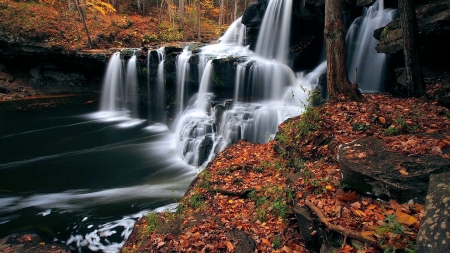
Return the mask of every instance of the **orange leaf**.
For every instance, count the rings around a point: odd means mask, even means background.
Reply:
[[[339,195],[339,200],[348,201],[353,201],[357,200],[357,196],[355,191],[350,191],[347,193],[343,193],[340,197]]]
[[[386,119],[383,117],[379,117],[379,120],[381,124],[386,124]]]
[[[367,209],[371,210],[376,208],[378,206],[375,204],[369,204],[367,208]]]
[[[374,234],[376,232],[374,231],[362,231],[361,234],[363,236],[370,236]]]
[[[333,185],[328,185],[327,184],[326,189],[333,191],[335,191],[335,187],[331,186]]]
[[[403,175],[409,175],[409,174],[405,169],[402,169],[398,171]]]
[[[389,210],[387,210],[386,213],[390,215],[394,214],[395,211],[391,209]]]
[[[233,252],[234,250],[234,246],[230,241],[226,241],[227,250],[230,252]]]
[[[365,217],[366,215],[363,211],[359,210],[354,210],[353,212],[359,216],[361,217]]]
[[[397,222],[408,225],[412,225],[416,223],[417,221],[414,217],[410,215],[400,211],[397,211],[396,214],[396,218]]]
[[[264,238],[263,237],[262,242],[263,244],[269,247],[272,247],[272,245],[268,239]]]

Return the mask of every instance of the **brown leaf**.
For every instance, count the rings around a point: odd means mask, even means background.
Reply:
[[[264,238],[261,239],[263,240],[261,240],[263,244],[269,247],[272,247],[272,245],[268,239]]]
[[[230,252],[234,252],[234,246],[230,241],[226,241],[226,246],[228,251]]]
[[[408,225],[412,225],[419,221],[410,215],[400,211],[397,211],[396,214],[396,218],[397,222]]]

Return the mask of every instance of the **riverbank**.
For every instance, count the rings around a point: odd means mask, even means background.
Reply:
[[[447,108],[440,106],[432,100],[394,98],[388,95],[366,95],[363,103],[350,102],[326,105],[309,109],[301,116],[289,119],[281,125],[275,139],[266,144],[256,144],[240,141],[220,153],[196,178],[180,203],[176,213],[153,213],[141,218],[137,223],[121,252],[255,252],[310,252],[330,248],[343,252],[390,252],[395,249],[399,252],[414,252],[421,220],[424,216],[424,205],[418,202],[400,203],[391,199],[367,195],[341,182],[341,170],[337,154],[340,145],[358,139],[371,137],[386,141],[385,149],[405,156],[438,156],[448,160],[450,143],[450,114]],[[399,178],[404,177],[413,172],[399,168],[392,174]],[[437,134],[441,137],[422,137],[428,133]]]
[[[49,95],[40,95],[30,96],[26,98],[6,101],[0,101],[0,112],[10,111],[11,112],[15,111],[32,110],[40,110],[54,108],[59,108],[67,106],[84,105],[89,104],[93,104],[98,103],[99,98],[99,94],[51,94]]]

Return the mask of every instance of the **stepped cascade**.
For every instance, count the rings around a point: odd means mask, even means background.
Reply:
[[[246,44],[246,27],[239,17],[216,43],[198,48],[191,45],[186,46],[178,55],[175,62],[176,69],[175,94],[176,112],[170,124],[168,124],[165,108],[167,104],[167,91],[165,79],[165,48],[160,48],[147,53],[147,104],[149,108],[148,119],[152,122],[167,124],[174,133],[173,140],[180,156],[186,163],[196,166],[203,166],[227,146],[241,139],[263,144],[273,138],[279,124],[288,118],[301,114],[308,103],[308,97],[326,70],[326,62],[320,63],[314,70],[295,73],[289,65],[290,30],[293,8],[293,0],[272,0],[268,4],[261,26],[254,52]],[[385,25],[395,14],[394,10],[384,9],[382,1],[377,1],[373,5],[364,9],[363,15],[352,23],[346,36],[348,56],[349,79],[353,81],[357,67],[359,75],[356,79],[363,91],[382,91],[382,78],[385,62],[384,54],[377,54],[375,50],[375,40],[372,36],[373,30]],[[136,93],[130,90],[137,88],[135,76],[132,72],[143,71],[136,68],[136,55],[128,59],[125,78],[121,76],[124,59],[120,60],[120,52],[111,57],[106,74],[103,90],[101,111],[114,111],[121,107],[130,113],[130,117],[137,117],[136,108],[138,104]],[[229,74],[226,81],[218,79],[218,66],[231,62],[225,71]],[[157,66],[156,71],[150,66]],[[150,82],[153,77],[156,81]],[[122,88],[125,93],[121,94]]]

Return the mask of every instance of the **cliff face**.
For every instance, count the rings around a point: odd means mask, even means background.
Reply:
[[[76,93],[99,93],[101,80],[105,67],[110,56],[115,50],[64,51],[60,48],[47,46],[39,42],[35,42],[12,36],[8,34],[0,32],[0,101],[25,98],[40,95]]]

